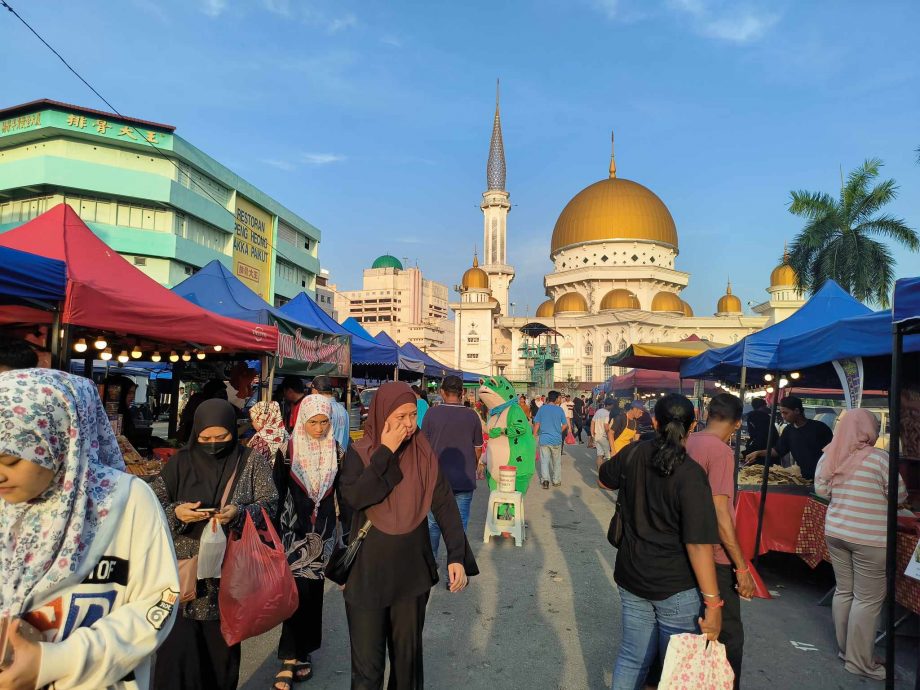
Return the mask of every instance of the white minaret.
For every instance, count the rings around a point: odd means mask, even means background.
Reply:
[[[509,193],[505,190],[506,170],[499,109],[499,92],[497,83],[495,112],[487,166],[487,191],[483,193],[481,206],[484,216],[484,264],[482,268],[488,275],[492,296],[498,301],[500,314],[505,315],[509,314],[509,287],[515,276],[514,270],[507,262],[507,217],[511,207]]]

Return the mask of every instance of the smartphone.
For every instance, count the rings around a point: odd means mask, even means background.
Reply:
[[[220,512],[218,508],[198,508],[194,511],[201,513],[213,516]]]

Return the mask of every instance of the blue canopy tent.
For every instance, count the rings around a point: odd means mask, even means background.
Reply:
[[[419,358],[426,365],[426,375],[429,376],[442,378],[449,375],[461,376],[462,372],[456,369],[450,367],[438,361],[420,349],[412,343],[406,343],[403,347],[405,351]]]
[[[279,309],[280,311],[296,321],[310,325],[320,330],[347,336],[351,338],[351,353],[352,365],[377,366],[395,367],[397,363],[397,349],[379,343],[371,338],[365,337],[351,331],[338,323],[322,310],[316,302],[305,293],[302,292]]]
[[[735,344],[705,352],[684,362],[681,367],[681,377],[690,379],[709,378],[744,383],[743,368],[749,374],[751,370],[774,371],[775,367],[773,360],[780,341],[836,322],[845,318],[870,314],[871,310],[847,293],[835,281],[828,281],[808,302],[787,319],[747,336]]]
[[[429,369],[423,361],[412,353],[406,350],[405,346],[400,346],[385,332],[382,331],[374,338],[379,342],[386,345],[397,348],[399,354],[398,358],[399,362],[398,367],[401,370],[425,375],[429,375]]]
[[[6,247],[0,246],[0,303],[6,304],[39,302],[53,304],[64,301],[67,281],[65,262]]]
[[[213,260],[195,274],[174,287],[172,291],[194,304],[221,315],[259,324],[274,325],[279,328],[278,362],[280,371],[294,374],[344,376],[350,376],[349,335],[329,332],[310,324],[298,321],[266,302],[237,278],[219,260]]]

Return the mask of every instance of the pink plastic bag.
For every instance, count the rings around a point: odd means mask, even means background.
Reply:
[[[664,661],[659,690],[732,690],[734,681],[734,673],[727,660],[724,646],[717,641],[709,642],[704,634],[683,633],[671,636]]]
[[[576,442],[575,438],[571,431],[569,431],[567,435],[565,440],[565,444],[570,445],[574,445]]]
[[[284,550],[264,508],[262,512],[266,527],[263,533],[274,546],[269,546],[263,542],[251,516],[247,513],[240,538],[232,535],[228,540],[225,559],[222,568],[219,601],[221,632],[228,645],[232,646],[246,639],[263,634],[289,618],[298,608],[298,593]]]

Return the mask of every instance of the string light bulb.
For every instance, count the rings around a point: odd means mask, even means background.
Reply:
[[[220,345],[214,345],[213,348],[215,352],[219,352],[222,350],[222,346]]]
[[[184,362],[189,362],[191,359],[191,355],[188,350],[185,350],[182,355],[181,358]]]
[[[140,359],[143,354],[138,345],[135,344],[130,354],[131,358],[136,359]]]
[[[113,355],[111,349],[112,348],[106,348],[101,352],[100,357],[103,361],[107,361],[111,360]]]
[[[785,378],[781,378],[779,382],[779,384],[780,388],[784,388],[788,386],[789,382],[789,380]]]
[[[770,386],[766,388],[766,392],[769,394],[771,394],[775,391],[774,390],[773,386]]]
[[[175,350],[172,350],[169,356],[169,361],[173,363],[175,363],[179,361],[179,356],[176,352]]]
[[[85,338],[79,338],[74,345],[74,350],[79,353],[83,353],[87,351],[88,347],[87,343]]]
[[[122,350],[117,358],[118,362],[123,364],[128,362],[130,358],[128,353],[126,350]]]
[[[801,373],[799,372],[792,372],[789,377],[793,380],[797,380],[801,377]]]
[[[198,360],[203,360],[207,357],[206,356],[205,352],[201,351],[196,351],[195,355]]]
[[[157,363],[155,362],[160,362],[162,358],[160,353],[159,351],[155,351],[152,355],[151,357],[151,361]]]
[[[94,347],[98,350],[104,350],[107,348],[108,344],[104,337],[100,335],[96,337],[94,343]]]
[[[769,373],[768,373],[764,375],[764,381],[769,382],[773,381],[773,375]]]

